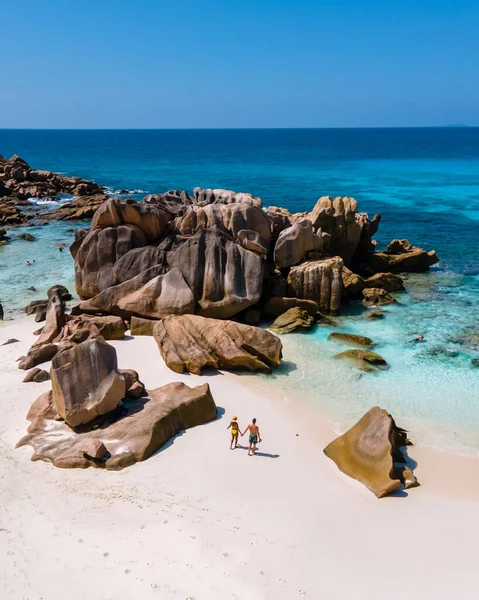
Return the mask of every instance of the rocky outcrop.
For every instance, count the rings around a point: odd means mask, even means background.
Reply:
[[[61,468],[72,468],[101,467],[112,470],[125,468],[137,462],[145,460],[159,450],[166,442],[180,431],[214,420],[216,416],[216,406],[207,383],[192,389],[182,383],[177,382],[149,391],[147,397],[134,400],[124,400],[121,412],[113,415],[100,428],[79,433],[75,432],[57,417],[51,393],[44,394],[34,402],[26,418],[31,422],[26,436],[20,440],[16,447],[31,445],[35,451],[31,459],[48,461]]]
[[[48,221],[53,221],[62,220],[66,221],[75,220],[87,220],[92,219],[95,213],[100,206],[110,198],[105,194],[95,194],[93,195],[81,196],[68,203],[50,211],[41,213],[42,218]]]
[[[286,268],[298,264],[301,260],[307,256],[310,251],[315,251],[321,254],[323,249],[323,242],[320,230],[318,234],[313,231],[312,222],[306,218],[296,220],[290,227],[281,231],[275,245],[274,252],[274,259],[275,265],[279,268]]]
[[[370,347],[373,345],[373,341],[368,337],[355,334],[340,332],[333,332],[328,336],[328,340],[334,341],[353,346],[357,346]]]
[[[343,263],[342,259],[338,257],[328,259],[311,261],[306,261],[290,269],[288,277],[288,287],[289,295],[293,297],[315,301],[318,305],[321,313],[330,314],[337,314],[341,303],[342,287],[342,273]]]
[[[118,371],[116,353],[113,347],[96,339],[91,339],[60,352],[53,358],[51,372],[53,399],[58,414],[72,428],[91,421],[98,416],[103,415],[115,409],[120,401],[125,397],[126,391],[125,377]]]
[[[355,349],[351,349],[334,356],[335,359],[348,361],[355,367],[364,372],[372,372],[378,370],[384,370],[389,368],[387,363],[383,357],[369,350]]]
[[[428,251],[416,246],[412,246],[407,240],[393,240],[388,246],[386,252],[381,252],[369,255],[369,264],[372,269],[377,272],[391,272],[395,273],[402,272],[421,272],[429,270],[429,267],[440,261],[434,250]]]
[[[168,367],[179,373],[186,371],[199,375],[204,368],[259,371],[269,373],[272,367],[280,366],[282,351],[282,345],[279,339],[268,331],[252,326],[193,315],[168,316],[157,323],[154,328],[154,336],[162,356]]]
[[[147,242],[142,230],[133,225],[120,225],[116,227],[107,227],[103,229],[93,229],[84,237],[75,257],[75,279],[77,292],[81,299],[91,298],[100,293],[100,274],[114,266],[116,261],[132,249],[145,246]]]
[[[363,297],[363,304],[366,306],[377,306],[393,304],[397,303],[394,297],[393,297],[387,292],[383,289],[377,288],[367,288],[362,291]]]
[[[297,331],[297,332],[310,331],[312,328],[314,323],[314,319],[307,311],[297,307],[288,310],[276,319],[269,328],[273,332],[280,335]]]
[[[86,315],[88,314],[68,318],[67,327],[63,332],[63,340],[80,328],[91,329],[95,328],[100,336],[107,340],[116,340],[123,339],[127,328],[122,318],[118,316],[110,315],[101,316],[97,315]]]
[[[196,305],[195,310],[199,315],[215,318],[228,318],[257,303],[261,299],[262,287],[263,263],[259,256],[234,242],[230,236],[218,229],[206,229],[200,231],[185,241],[169,258],[170,268],[178,268],[192,292]]]
[[[83,196],[102,192],[102,187],[95,183],[75,177],[69,177],[48,171],[41,171],[33,169],[22,159],[15,154],[9,160],[0,156],[0,196],[7,196],[16,198],[21,200],[33,197],[54,197],[60,194],[70,194],[76,196]]]
[[[395,463],[406,463],[402,448],[410,443],[407,438],[406,432],[397,426],[393,418],[385,410],[375,406],[365,414],[352,428],[329,444],[324,450],[325,455],[333,460],[341,471],[347,475],[361,482],[379,498],[389,495],[404,486],[408,488],[419,484],[409,468],[402,467],[396,467]]]
[[[182,274],[178,268],[174,268],[164,274],[149,279],[150,271],[157,272],[156,267],[143,272],[138,276],[123,283],[106,289],[93,298],[80,304],[81,310],[92,311],[98,310],[127,318],[133,316],[141,316],[153,319],[159,319],[170,314],[192,314],[195,309],[195,303],[193,295]]]
[[[341,198],[321,197],[317,202],[315,206],[308,216],[313,225],[314,229],[330,235],[330,253],[341,257],[347,266],[352,263],[358,250],[364,252],[370,249],[372,235],[376,232],[380,217],[376,215],[371,223],[365,213],[357,213],[357,201],[348,197]]]
[[[255,197],[251,194],[247,193],[238,193],[230,190],[220,189],[202,189],[198,187],[194,189],[194,201],[196,205],[201,206],[218,203],[223,204],[248,204],[262,209],[262,202],[260,198]]]

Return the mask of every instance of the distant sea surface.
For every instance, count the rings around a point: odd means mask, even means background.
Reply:
[[[330,358],[344,348],[326,340],[331,330],[320,328],[308,335],[293,334],[284,339],[287,367],[267,380],[279,389],[299,393],[311,409],[325,413],[345,428],[375,403],[391,411],[400,424],[409,426],[419,440],[438,447],[467,453],[479,451],[479,370],[471,361],[479,356],[479,128],[447,128],[377,129],[243,130],[0,130],[0,154],[8,157],[16,152],[34,167],[92,179],[108,187],[110,191],[127,190],[136,198],[170,189],[225,188],[248,192],[262,198],[264,205],[280,205],[294,212],[310,210],[320,195],[355,197],[361,211],[383,215],[376,238],[380,249],[393,238],[404,238],[427,249],[435,248],[442,261],[427,274],[407,276],[408,292],[398,295],[399,305],[389,309],[384,321],[367,322],[359,309],[348,309],[339,320],[341,329],[370,336],[377,342],[376,350],[391,364],[390,371],[361,376]],[[68,252],[58,253],[58,242],[70,242],[73,234],[65,230],[82,225],[55,223],[44,227],[18,228],[12,235],[26,231],[38,237],[36,242],[13,241],[0,249],[0,295],[8,314],[13,314],[30,301],[43,295],[50,284],[61,283],[73,287],[73,263]],[[408,343],[415,335],[425,335],[425,344]],[[24,263],[36,259],[31,268]],[[26,290],[33,285],[37,292]]]

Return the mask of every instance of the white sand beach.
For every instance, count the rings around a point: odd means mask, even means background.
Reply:
[[[439,454],[421,446],[413,446],[408,454],[419,463],[415,472],[422,486],[380,501],[362,485],[342,475],[321,450],[337,435],[332,425],[265,391],[265,386],[251,386],[251,376],[224,374],[199,376],[175,374],[165,366],[153,338],[141,337],[115,342],[121,368],[135,368],[149,390],[179,379],[192,386],[208,381],[221,416],[214,422],[183,432],[152,458],[117,473],[98,469],[62,470],[42,462],[30,462],[31,447],[14,448],[27,429],[26,414],[34,399],[49,388],[51,382],[22,384],[24,374],[14,361],[31,346],[37,324],[28,318],[0,325],[0,344],[13,337],[21,342],[0,347],[1,396],[0,445],[0,597],[4,600],[126,600],[137,599],[217,600],[363,599],[374,600],[476,598],[479,579],[476,548],[479,537],[479,460]],[[259,457],[248,457],[245,449],[229,450],[230,435],[226,428],[232,415],[238,415],[242,429],[256,416],[263,436]]]

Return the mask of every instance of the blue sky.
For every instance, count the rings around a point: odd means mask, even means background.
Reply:
[[[363,0],[308,1],[270,0],[23,0],[19,2],[0,0],[2,64],[0,99],[0,127],[37,128],[290,127],[423,126],[461,123],[479,126],[479,1]]]

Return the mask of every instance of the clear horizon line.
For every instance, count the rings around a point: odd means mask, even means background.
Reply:
[[[86,127],[82,128],[70,127],[0,127],[0,131],[240,131],[277,130],[346,130],[369,129],[470,129],[479,128],[479,125],[455,124],[445,124],[441,125],[417,125],[411,126],[407,125],[393,126],[340,126],[306,127]]]

